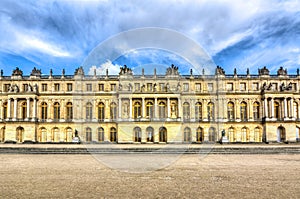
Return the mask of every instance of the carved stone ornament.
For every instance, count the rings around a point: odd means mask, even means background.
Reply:
[[[23,71],[21,70],[17,67],[15,68],[17,69],[13,70],[12,76],[22,76],[23,75]]]
[[[74,75],[80,75],[84,76],[84,70],[82,66],[80,66],[80,67],[76,69]]]
[[[265,65],[262,69],[258,69],[259,76],[260,75],[269,75],[269,71],[266,67]]]

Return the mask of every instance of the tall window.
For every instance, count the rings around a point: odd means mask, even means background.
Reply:
[[[57,102],[55,102],[54,105],[54,119],[56,120],[60,119],[60,104]]]
[[[72,91],[73,90],[72,85],[72,83],[67,83],[67,91]]]
[[[159,142],[167,142],[167,129],[165,127],[161,127],[159,130]]]
[[[7,117],[7,103],[6,101],[3,105],[3,119],[6,119]]]
[[[72,103],[70,102],[68,102],[66,106],[67,114],[67,118],[65,119],[69,120],[72,120],[73,118],[73,110]]]
[[[21,110],[22,115],[22,119],[25,119],[27,116],[27,103],[25,102],[23,102],[21,106],[22,112]]]
[[[92,105],[89,101],[86,105],[86,118],[87,120],[91,120],[92,118]]]
[[[54,89],[55,91],[59,91],[60,89],[60,84],[56,83],[54,85]]]
[[[207,106],[207,112],[208,116],[207,114],[208,120],[214,120],[214,103],[210,102],[209,102]]]
[[[153,118],[153,111],[154,113],[153,107],[153,103],[151,102],[147,102],[146,107],[146,117],[149,118]]]
[[[253,116],[254,120],[258,120],[259,118],[259,112],[260,106],[258,102],[254,102],[253,107]]]
[[[234,128],[230,127],[228,130],[228,135],[230,143],[231,142],[235,142],[236,140],[235,133],[234,132]]]
[[[248,142],[249,140],[249,135],[247,130],[248,129],[244,127],[241,129],[242,137],[242,142]]]
[[[242,121],[246,121],[247,119],[247,104],[244,102],[243,101],[240,105],[240,116]]]
[[[116,119],[117,115],[117,106],[115,102],[112,102],[110,105],[110,118],[112,119]]]
[[[280,117],[280,110],[279,103],[278,102],[274,102],[274,117],[279,119]]]
[[[47,91],[47,84],[42,84],[42,90],[43,92]]]
[[[199,102],[198,101],[195,105],[195,119],[197,120],[201,120],[202,118],[202,104]]]
[[[166,117],[166,107],[165,103],[161,101],[159,104],[159,118],[162,119]]]
[[[190,118],[190,106],[188,102],[184,102],[183,107],[183,119],[186,120]]]
[[[141,133],[141,128],[139,127],[135,127],[134,130],[134,142],[141,142],[142,132]]]
[[[86,130],[86,140],[87,142],[91,142],[92,140],[92,132],[91,128],[87,127]]]
[[[104,120],[105,118],[105,106],[103,102],[100,102],[98,105],[98,120]]]
[[[147,127],[146,131],[147,133],[147,142],[154,142],[154,129],[151,127]]]
[[[103,142],[104,140],[104,129],[101,127],[99,127],[98,130],[98,140],[99,142]]]
[[[42,120],[46,120],[47,118],[47,103],[46,102],[42,102],[41,107],[41,118]]]
[[[134,116],[135,120],[136,118],[140,118],[141,116],[141,106],[140,102],[135,102],[134,105]]]
[[[256,127],[254,130],[254,138],[255,142],[262,142],[262,137],[261,132],[259,127]]]
[[[204,137],[203,128],[199,127],[198,126],[196,133],[196,138],[197,142],[203,142],[204,141]]]
[[[227,114],[228,120],[233,120],[234,118],[234,103],[233,102],[229,102],[227,105]]]
[[[92,91],[92,84],[86,84],[86,91]]]
[[[187,127],[184,129],[184,140],[182,141],[187,142],[191,142],[191,129]]]
[[[104,91],[104,84],[98,84],[98,90],[100,91]]]
[[[216,141],[216,135],[215,128],[211,127],[209,129],[209,141],[214,142]]]
[[[110,141],[113,142],[117,142],[117,133],[116,128],[112,127],[111,126],[110,133]]]

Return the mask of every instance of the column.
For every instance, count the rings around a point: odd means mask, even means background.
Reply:
[[[182,108],[181,99],[179,96],[178,101],[178,117],[182,119],[182,110],[181,112]],[[190,106],[191,108],[191,103]]]
[[[168,96],[167,101],[167,117],[170,118],[170,99]]]
[[[285,97],[284,99],[284,118],[288,117],[287,116],[287,101]]]
[[[202,117],[204,121],[207,121],[208,117],[207,119],[207,101],[208,100],[204,99],[202,101]]]
[[[9,97],[7,105],[7,118],[11,118],[11,100]]]
[[[158,118],[158,114],[159,116],[158,111],[158,103],[157,98],[155,98],[154,109],[154,118]],[[299,107],[300,107],[300,106],[299,105]]]
[[[14,102],[14,111],[13,118],[16,119],[17,117],[17,100],[15,97]]]
[[[274,98],[271,98],[271,118],[274,118]]]
[[[120,97],[118,100],[118,116],[119,118],[117,119],[121,119],[121,115],[122,111],[121,113],[122,109],[121,111],[122,107],[122,100]]]
[[[235,119],[240,119],[240,107],[241,109],[240,104],[238,99],[235,99],[235,108],[234,106],[235,114]]]
[[[265,118],[268,118],[268,103],[266,97],[264,100],[264,106],[265,114]]]
[[[146,112],[145,107],[145,99],[143,96],[142,101],[142,118],[145,118],[146,117],[146,113],[145,115]]]
[[[132,109],[132,98],[130,98],[130,106],[129,104],[130,108],[130,115],[129,117],[131,120],[132,116],[132,112],[133,114]]]
[[[36,112],[37,104],[37,100],[38,99],[34,98],[33,111],[33,117],[35,120],[36,116]]]
[[[249,111],[249,119],[253,119],[253,100],[251,99],[249,99],[249,108],[250,106]]]
[[[27,98],[27,119],[30,118],[30,98]]]
[[[4,101],[0,100],[0,119],[3,119],[3,102]]]
[[[293,103],[293,98],[291,98],[290,101],[290,117],[293,118],[294,116]]]
[[[250,119],[250,107],[252,107],[252,104],[250,103],[250,99],[247,99],[247,118],[248,120]],[[250,105],[251,105],[251,106]]]
[[[227,110],[228,112],[227,107],[227,102],[226,98],[223,98],[223,119],[228,119],[227,116]]]

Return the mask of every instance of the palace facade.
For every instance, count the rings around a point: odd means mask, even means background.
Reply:
[[[192,69],[188,75],[180,75],[177,67],[173,65],[168,68],[165,75],[156,74],[155,68],[153,75],[146,75],[143,70],[141,75],[134,75],[131,69],[126,66],[121,67],[119,75],[109,75],[107,70],[105,75],[89,75],[85,75],[82,67],[78,68],[73,75],[65,75],[64,69],[61,75],[53,75],[51,70],[49,75],[42,75],[40,70],[34,68],[29,76],[23,76],[23,72],[17,67],[10,76],[4,76],[2,70],[0,76],[0,142],[37,142],[42,143],[71,142],[74,137],[79,136],[82,142],[108,143],[172,143],[193,142],[198,143],[219,141],[223,128],[230,142],[297,142],[299,138],[300,121],[299,117],[300,81],[299,69],[296,75],[288,75],[286,70],[280,67],[276,75],[271,75],[266,67],[259,69],[258,74],[250,74],[238,75],[234,69],[234,74],[228,76],[221,67],[216,67],[214,75],[194,75]]]

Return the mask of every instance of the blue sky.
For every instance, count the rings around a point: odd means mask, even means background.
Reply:
[[[211,0],[197,1],[182,0],[174,1],[170,0],[132,1],[110,1],[106,0],[82,1],[63,0],[55,1],[46,0],[40,1],[0,0],[0,68],[4,70],[5,75],[11,75],[12,70],[17,66],[21,68],[25,74],[29,74],[33,67],[41,68],[43,73],[49,74],[50,67],[58,75],[64,67],[67,74],[73,74],[75,69],[82,64],[91,51],[104,41],[122,32],[138,28],[151,27],[164,28],[176,31],[196,42],[211,58],[215,64],[223,67],[228,75],[232,73],[235,66],[238,72],[243,74],[249,67],[251,73],[257,74],[257,69],[266,66],[275,74],[280,65],[288,69],[288,73],[295,73],[296,69],[300,67],[300,1],[255,0],[251,1],[234,0],[222,1]],[[164,50],[152,49],[134,49],[115,60],[108,60],[104,63],[94,63],[99,73],[108,67],[111,73],[117,73],[120,66],[126,64],[131,67],[138,68],[151,65],[178,65],[182,73],[187,74],[190,67],[184,56],[176,55]]]

